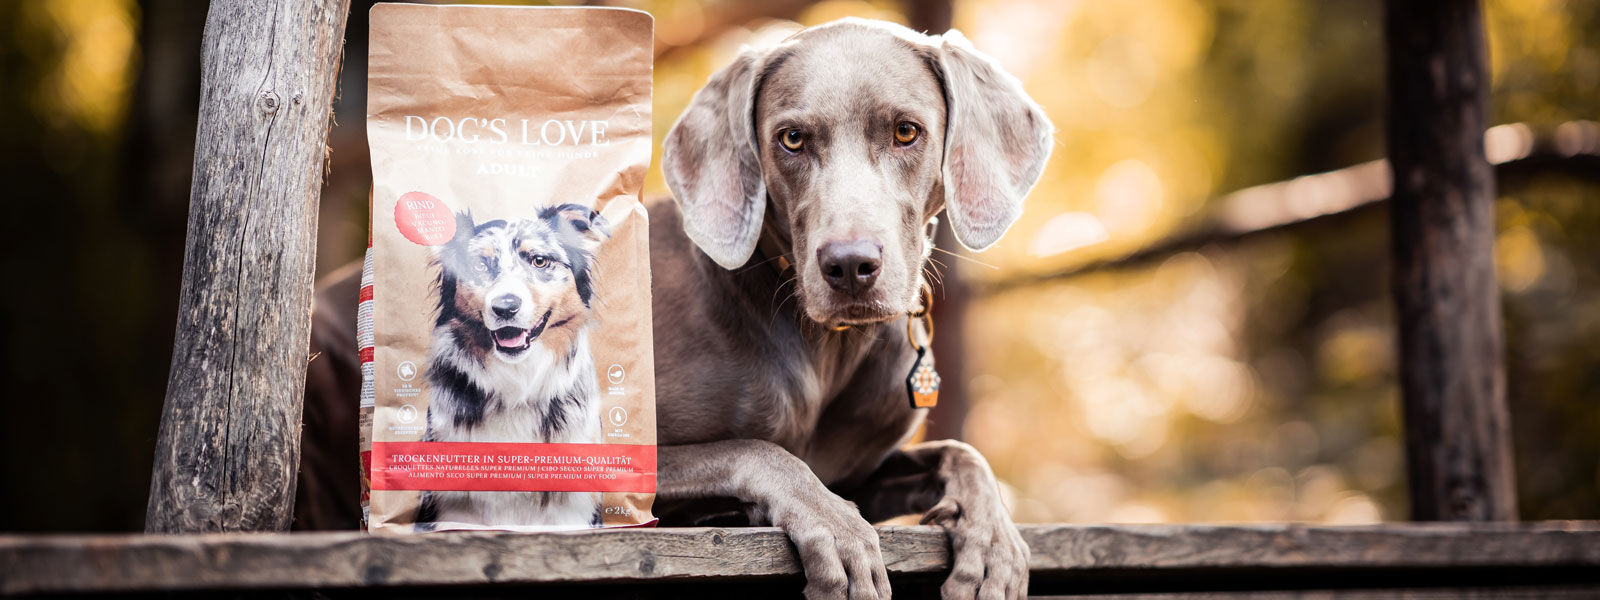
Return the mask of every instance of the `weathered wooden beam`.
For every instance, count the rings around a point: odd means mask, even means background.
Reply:
[[[1390,212],[1393,265],[1392,279],[1400,346],[1400,378],[1404,411],[1412,518],[1416,520],[1514,520],[1517,515],[1503,356],[1500,298],[1493,265],[1495,179],[1485,153],[1484,135],[1488,121],[1490,85],[1481,8],[1479,0],[1412,1],[1392,0],[1386,3],[1388,152],[1394,178]]]
[[[1317,589],[1201,592],[1195,593],[1179,592],[1117,594],[1094,595],[1095,600],[1304,600],[1310,598],[1321,600],[1393,600],[1398,599],[1421,600],[1537,600],[1594,599],[1597,590],[1592,586],[1538,585],[1533,586],[1435,587],[1415,588],[1341,589]],[[1069,596],[1028,596],[1040,600],[1082,600],[1083,596],[1074,594]]]
[[[632,529],[547,534],[449,533],[420,536],[372,536],[356,532],[270,534],[0,536],[0,594],[74,593],[240,589],[307,589],[530,584],[705,583],[775,579],[797,581],[802,569],[787,538],[776,528],[687,528],[679,529]],[[1035,582],[1096,576],[1152,580],[1175,573],[1212,572],[1287,573],[1334,572],[1345,578],[1363,571],[1446,570],[1456,573],[1501,569],[1569,569],[1592,573],[1591,583],[1600,579],[1600,522],[1524,524],[1402,524],[1350,527],[1290,525],[1218,526],[1093,526],[1025,525],[1020,528],[1031,549],[1031,568]],[[949,569],[948,540],[941,529],[930,527],[880,527],[885,564],[892,576],[940,575]],[[1246,580],[1232,589],[1258,589]]]
[[[152,533],[288,529],[292,506],[309,332],[317,214],[330,111],[349,0],[212,1],[204,32],[200,105],[179,316],[147,510],[146,529]]]

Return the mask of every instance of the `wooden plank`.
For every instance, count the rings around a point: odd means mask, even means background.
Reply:
[[[1281,599],[1304,600],[1404,599],[1413,600],[1520,599],[1532,600],[1594,598],[1597,592],[1594,587],[1572,586],[1492,586],[1479,588],[1465,587],[1447,587],[1416,589],[1394,588],[1372,589],[1320,589],[1285,591],[1281,590],[1244,592],[1232,591],[1223,592],[1127,594],[1095,595],[1096,600],[1274,600]],[[1083,597],[1082,596],[1029,596],[1040,599],[1066,599]]]
[[[786,537],[776,528],[688,528],[680,529],[635,529],[551,534],[459,533],[382,537],[353,532],[286,534],[0,536],[0,594],[125,592],[236,589],[312,589],[525,584],[676,582],[713,583],[768,578],[798,581],[800,566]],[[1238,569],[1283,573],[1314,569],[1348,574],[1362,570],[1447,569],[1456,572],[1490,569],[1577,568],[1600,575],[1600,522],[1525,524],[1404,524],[1357,527],[1286,525],[1224,526],[1023,526],[1023,537],[1030,544],[1035,587],[1092,573],[1103,579],[1153,581],[1163,574]],[[942,530],[931,527],[882,527],[881,545],[891,576],[937,576],[949,569],[948,542]]]
[[[349,0],[284,1],[214,0],[211,5],[204,32],[200,104],[179,315],[147,509],[147,532],[180,532],[288,529],[294,495],[303,389],[308,346],[317,213],[331,107]]]
[[[1026,538],[1034,552],[1030,567],[1036,572],[1064,571],[1088,567],[1157,568],[1215,568],[1237,566],[1256,568],[1316,567],[1321,568],[1464,568],[1507,566],[1600,565],[1600,523],[1544,523],[1519,526],[1503,524],[1395,524],[1353,527],[1295,525],[1255,526],[1034,526],[1027,529]]]
[[[1388,109],[1388,153],[1394,180],[1390,211],[1393,260],[1392,286],[1396,304],[1412,518],[1416,520],[1514,520],[1517,516],[1505,380],[1499,291],[1493,265],[1495,180],[1485,153],[1484,137],[1490,105],[1483,18],[1479,0],[1453,0],[1437,2],[1386,2]]]

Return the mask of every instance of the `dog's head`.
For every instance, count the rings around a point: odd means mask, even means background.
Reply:
[[[687,235],[713,260],[729,270],[748,263],[763,231],[769,197],[774,217],[771,234],[787,245],[797,274],[801,301],[809,318],[824,324],[856,324],[887,320],[916,308],[923,264],[932,247],[925,233],[929,220],[946,207],[959,241],[977,251],[993,245],[1020,215],[1023,199],[1037,180],[1050,153],[1053,129],[1043,111],[1025,94],[1019,82],[973,48],[958,31],[929,37],[889,23],[849,19],[802,31],[771,50],[745,50],[701,89],[666,138],[662,163],[666,180],[683,212]]]
[[[542,209],[536,219],[474,223],[470,213],[458,213],[456,235],[437,252],[439,300],[438,326],[449,327],[460,345],[481,361],[491,358],[514,363],[526,358],[526,351],[536,343],[564,355],[586,322],[593,295],[594,252],[608,236],[605,220],[587,207],[569,204]]]

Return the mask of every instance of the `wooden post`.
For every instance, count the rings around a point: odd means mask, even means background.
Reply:
[[[1386,3],[1388,107],[1388,150],[1393,172],[1392,223],[1393,285],[1396,302],[1412,516],[1416,520],[1515,520],[1517,512],[1506,400],[1499,295],[1493,266],[1495,184],[1484,150],[1490,86],[1480,2],[1476,0],[1392,0]]]
[[[148,532],[186,532],[232,530],[287,530],[292,512],[309,332],[318,205],[329,116],[350,0],[213,0],[204,31],[200,105],[182,285],[172,361],[153,470],[146,522]]]

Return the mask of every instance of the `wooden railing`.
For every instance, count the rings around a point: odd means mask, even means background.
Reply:
[[[333,596],[437,591],[450,597],[478,593],[597,597],[744,597],[764,593],[798,593],[803,584],[800,565],[784,533],[774,528],[682,528],[535,534],[451,532],[421,536],[377,536],[343,533],[0,537],[0,594],[94,594],[239,590],[293,592],[316,591]],[[1498,586],[1499,594],[1544,597],[1566,592],[1600,593],[1600,525],[1592,523],[1478,524],[1453,523],[1339,527],[1289,525],[1197,526],[1022,526],[1023,537],[1031,547],[1031,594],[1220,592],[1327,590],[1350,596],[1396,596],[1402,591],[1445,594],[1465,586]],[[880,527],[884,557],[897,597],[919,598],[935,592],[950,564],[945,532],[935,527]]]

